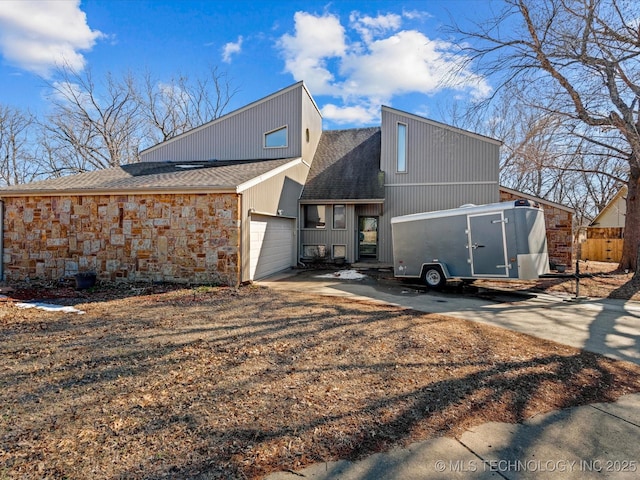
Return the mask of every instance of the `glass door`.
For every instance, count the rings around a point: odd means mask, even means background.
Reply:
[[[377,259],[378,233],[378,217],[363,216],[359,217],[358,226],[359,224],[358,233],[358,255],[361,259],[366,258],[373,259]]]

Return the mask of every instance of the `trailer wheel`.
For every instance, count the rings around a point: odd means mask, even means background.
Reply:
[[[427,267],[423,277],[427,287],[434,289],[441,289],[446,283],[446,279],[439,266],[433,266],[431,267]]]

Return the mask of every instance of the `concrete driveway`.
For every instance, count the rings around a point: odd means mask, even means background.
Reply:
[[[382,276],[366,275],[359,280],[339,278],[337,272],[303,271],[296,270],[268,278],[257,283],[279,290],[292,290],[325,295],[367,299],[430,313],[438,313],[489,324],[505,328],[605,355],[612,358],[634,362],[640,365],[640,302],[606,299],[585,299],[575,300],[567,296],[468,288],[448,288],[441,292],[428,291],[419,285],[406,284],[387,275]]]

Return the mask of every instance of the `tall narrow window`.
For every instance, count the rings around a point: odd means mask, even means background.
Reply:
[[[264,138],[264,145],[266,148],[270,148],[287,147],[287,126],[265,133]]]
[[[333,229],[346,229],[346,212],[345,205],[333,205]]]
[[[397,123],[397,172],[407,172],[407,124]]]

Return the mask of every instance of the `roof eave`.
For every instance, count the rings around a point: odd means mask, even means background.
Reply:
[[[236,185],[232,186],[216,186],[178,187],[160,188],[156,187],[150,188],[130,188],[122,189],[118,188],[108,189],[67,189],[63,190],[57,189],[29,190],[6,190],[0,191],[0,198],[36,196],[68,196],[91,195],[130,195],[153,194],[165,194],[169,193],[174,194],[184,193],[197,194],[220,193],[230,193],[235,194],[239,193]]]
[[[575,209],[573,209],[564,205],[528,194],[500,185],[499,189],[511,194],[535,201],[552,206],[552,207],[569,212],[570,213],[575,214]]]
[[[307,163],[303,161],[302,157],[297,157],[290,161],[277,167],[271,169],[259,175],[241,183],[236,188],[237,192],[242,192],[284,172],[298,165],[304,164],[309,167]]]
[[[384,199],[378,198],[371,198],[369,199],[300,199],[300,204],[384,204]]]

